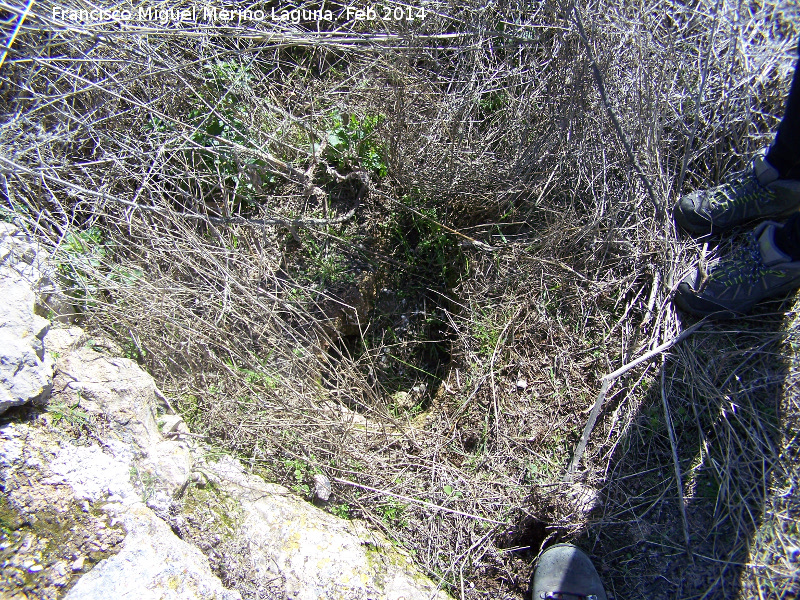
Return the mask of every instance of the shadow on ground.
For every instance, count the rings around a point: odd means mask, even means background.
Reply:
[[[756,316],[732,322],[711,323],[665,356],[658,374],[626,436],[619,443],[604,476],[603,506],[595,511],[575,542],[591,554],[610,594],[619,600],[639,598],[664,599],[796,598],[800,589],[800,570],[790,546],[797,544],[798,427],[797,373],[794,367],[800,337],[792,311],[784,319],[771,312],[779,308],[775,303]],[[665,417],[665,399],[673,426],[684,499],[685,515],[680,509],[675,465]]]

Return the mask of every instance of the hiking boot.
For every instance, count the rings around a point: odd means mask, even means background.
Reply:
[[[546,549],[540,556],[533,573],[531,586],[532,592],[532,600],[608,600],[599,576],[589,557],[576,546],[569,544],[557,544]]]
[[[673,214],[676,223],[683,229],[695,235],[702,235],[710,233],[719,233],[754,220],[785,216],[800,206],[800,181],[779,179],[778,171],[762,156],[756,156],[750,168],[734,175],[730,179],[715,187],[697,191],[682,197],[674,207]]]
[[[727,256],[720,258],[709,269],[705,277],[699,269],[682,280],[677,288],[674,300],[677,306],[687,312],[699,315],[713,315],[717,318],[729,318],[749,312],[758,301],[782,295],[800,287],[800,261],[794,261],[776,246],[774,233],[784,225],[766,220],[748,234],[745,243],[737,247]]]

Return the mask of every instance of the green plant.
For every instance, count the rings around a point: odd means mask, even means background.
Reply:
[[[547,460],[543,459],[534,459],[527,464],[527,479],[529,483],[538,484],[549,481],[558,474],[557,470],[558,466]]]
[[[309,236],[304,245],[305,252],[308,259],[308,268],[305,275],[311,280],[324,286],[348,279],[346,269],[347,264],[343,256],[336,253],[334,249],[328,246],[327,244],[321,247]]]
[[[509,95],[503,90],[495,91],[483,93],[478,102],[481,117],[487,117],[499,111],[507,105],[509,101]]]
[[[190,138],[196,147],[185,152],[186,159],[201,176],[196,181],[203,181],[202,174],[211,175],[212,184],[200,184],[203,195],[218,196],[220,184],[230,195],[230,210],[253,208],[257,203],[256,194],[258,190],[254,176],[262,184],[274,184],[277,180],[274,174],[269,173],[265,162],[253,156],[236,152],[225,141],[251,148],[253,137],[249,123],[250,112],[247,104],[241,96],[250,89],[252,75],[248,67],[232,61],[218,61],[202,65],[206,84],[195,92],[188,115],[188,123],[192,130]],[[148,129],[165,127],[159,119],[151,116],[146,124]]]
[[[330,507],[331,513],[340,518],[348,520],[351,518],[350,513],[351,508],[348,504],[344,503],[336,505]]]
[[[59,402],[55,402],[47,405],[46,411],[51,415],[54,425],[58,425],[62,421],[73,427],[81,428],[91,424],[91,418],[89,414],[80,407],[78,402],[72,405]]]
[[[244,369],[243,372],[245,373],[247,382],[253,384],[259,383],[271,389],[274,389],[278,387],[278,378],[266,374],[260,371]]]
[[[475,311],[475,317],[472,322],[472,327],[473,335],[478,344],[479,353],[490,360],[497,348],[500,352],[502,348],[498,349],[498,343],[505,327],[511,315],[506,311],[498,311],[485,307]]]
[[[247,383],[253,385],[260,385],[270,389],[274,389],[278,387],[279,383],[279,376],[268,373],[269,369],[267,365],[269,356],[257,360],[259,364],[253,364],[251,368],[235,365],[229,358],[224,362],[233,370],[243,375]]]
[[[94,226],[87,229],[68,233],[56,253],[56,260],[59,271],[66,282],[66,294],[84,309],[94,305],[98,299],[101,287],[97,284],[102,279],[101,270],[112,249],[104,240],[103,230]]]
[[[123,266],[114,262],[115,244],[105,239],[105,234],[100,227],[93,226],[84,230],[69,232],[56,251],[55,260],[63,280],[67,283],[65,293],[83,310],[93,307],[102,299],[105,291],[116,286],[130,287],[136,285],[142,278],[144,274],[142,270]]]
[[[149,115],[142,127],[142,131],[149,133],[164,133],[173,131],[174,128],[171,122],[164,120],[158,116],[154,115]]]
[[[329,116],[330,123],[327,133],[328,148],[326,152],[328,160],[341,169],[346,170],[357,166],[367,170],[380,177],[385,177],[388,173],[385,145],[377,139],[377,130],[386,118],[383,114],[360,116],[335,111]]]
[[[30,210],[26,205],[22,204],[16,203],[9,199],[9,206],[0,205],[0,222],[12,223],[21,216],[30,216]]]
[[[386,524],[400,528],[404,528],[408,526],[408,521],[405,516],[406,506],[394,498],[389,498],[376,507],[378,512]]]
[[[133,483],[141,489],[142,497],[142,501],[146,503],[152,496],[156,488],[158,480],[154,474],[146,470],[140,469],[134,465],[130,467],[129,475]]]
[[[135,361],[138,363],[142,363],[147,355],[146,350],[140,348],[135,341],[130,338],[122,342],[123,355],[124,357]]]
[[[401,208],[394,212],[389,220],[380,226],[387,237],[395,258],[409,268],[398,274],[399,277],[421,280],[416,285],[424,284],[427,288],[433,283],[438,286],[450,288],[456,285],[463,272],[465,257],[453,235],[444,229],[440,223],[443,217],[437,204],[417,191],[402,196],[402,203],[409,208]],[[402,282],[396,281],[397,288],[408,291],[408,281]]]
[[[206,75],[209,86],[220,92],[227,93],[237,96],[249,89],[253,78],[250,67],[235,61],[217,61],[203,65],[203,70]]]
[[[180,397],[178,404],[180,412],[189,427],[193,428],[202,423],[203,412],[200,399],[195,394],[186,394]]]
[[[293,482],[290,486],[292,490],[301,495],[308,496],[311,492],[311,488],[309,482],[315,473],[321,473],[320,469],[300,459],[293,458],[283,460],[284,465],[288,471]],[[317,459],[312,455],[309,459],[314,463]]]
[[[447,496],[453,498],[458,498],[463,497],[463,493],[457,490],[451,485],[447,484],[448,485],[444,485],[442,489]]]

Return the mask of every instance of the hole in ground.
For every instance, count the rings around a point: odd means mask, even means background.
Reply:
[[[533,558],[537,555],[542,545],[549,535],[547,523],[530,515],[524,515],[513,528],[501,534],[496,538],[495,542],[498,547],[505,550],[520,553],[521,556]]]

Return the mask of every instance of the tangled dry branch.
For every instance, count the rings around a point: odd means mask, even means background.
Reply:
[[[798,580],[775,549],[796,542],[797,495],[782,492],[797,482],[797,433],[780,420],[798,418],[790,319],[767,312],[732,329],[708,327],[666,353],[663,365],[637,364],[605,398],[571,484],[561,483],[604,377],[641,355],[649,355],[688,331],[670,305],[671,288],[693,261],[700,245],[679,238],[664,215],[679,194],[718,180],[766,143],[779,118],[797,37],[798,7],[787,1],[669,0],[426,3],[426,20],[372,26],[340,20],[314,30],[304,24],[145,26],[74,22],[53,15],[54,2],[43,0],[27,7],[0,2],[5,40],[21,22],[0,74],[0,175],[4,216],[53,246],[76,315],[87,326],[113,336],[149,370],[198,434],[304,496],[317,469],[339,483],[328,510],[367,521],[413,551],[418,564],[460,598],[523,597],[531,561],[545,539],[578,539],[601,559],[615,597],[715,597],[788,596]],[[681,474],[686,526],[696,561],[685,557],[674,485]]]

